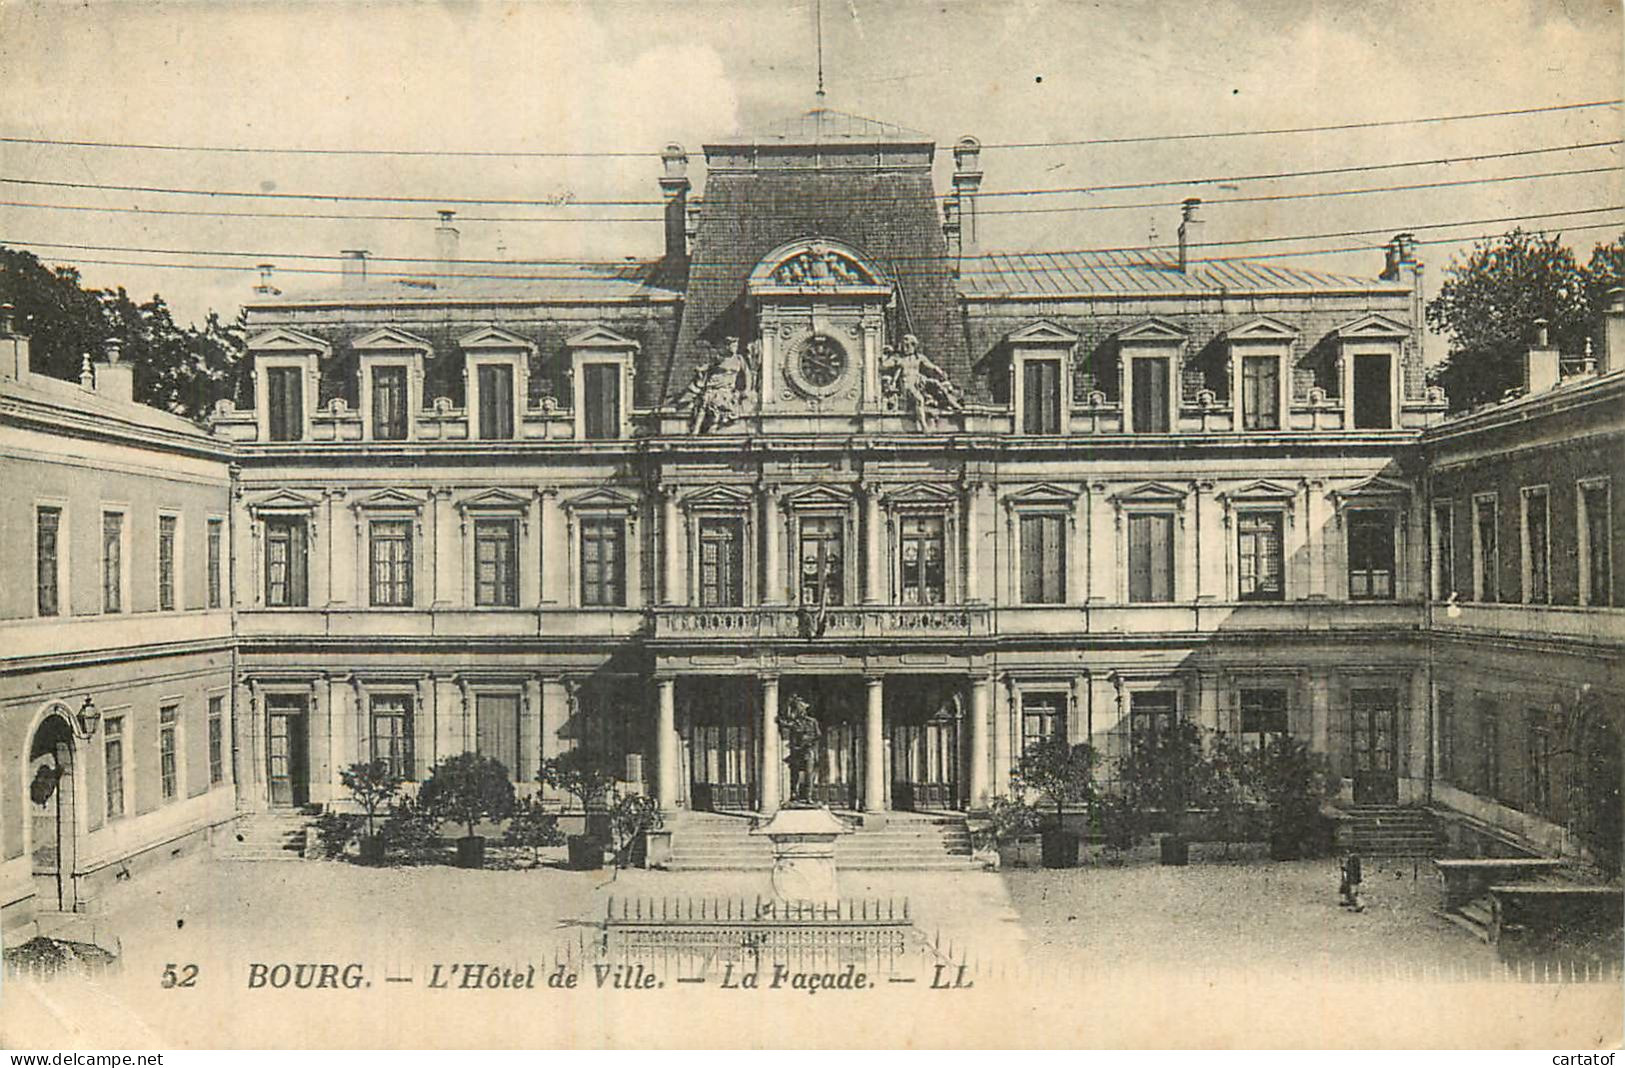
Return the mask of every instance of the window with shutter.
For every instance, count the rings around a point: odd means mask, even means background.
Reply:
[[[1128,524],[1129,600],[1133,603],[1164,603],[1174,600],[1173,577],[1173,514],[1154,513],[1130,515]]]
[[[506,364],[477,364],[479,420],[479,437],[488,440],[505,440],[514,437],[513,367]]]
[[[621,433],[621,369],[619,364],[607,363],[588,363],[581,366],[584,375],[583,394],[583,423],[585,436],[589,439],[617,439]]]
[[[475,694],[476,727],[476,750],[480,755],[498,761],[509,773],[510,778],[516,778],[518,771],[518,745],[520,700],[518,694]]]
[[[1030,604],[1058,604],[1065,602],[1066,566],[1064,547],[1064,516],[1052,514],[1023,515],[1020,520],[1020,561],[1022,602]]]
[[[1061,398],[1060,394],[1061,366],[1057,359],[1023,359],[1023,389],[1023,432],[1030,434],[1055,434],[1060,432]]]
[[[267,370],[268,420],[269,438],[273,441],[297,441],[303,437],[303,369],[296,367],[272,367]]]
[[[1495,498],[1474,500],[1474,545],[1475,591],[1478,599],[1485,602],[1499,601],[1498,507]]]
[[[372,372],[372,403],[373,437],[377,440],[405,440],[408,435],[408,402],[407,369],[402,367],[377,367]]]
[[[1547,490],[1541,488],[1523,490],[1524,527],[1525,577],[1524,600],[1528,603],[1546,603],[1550,601],[1548,522],[1549,515]]]
[[[1386,510],[1363,509],[1350,511],[1347,516],[1349,593],[1350,599],[1359,600],[1392,599],[1395,595],[1395,562],[1394,513]]]
[[[737,519],[704,519],[700,527],[700,604],[706,607],[737,606],[743,603],[742,583],[743,571],[741,521]]]
[[[1585,604],[1597,606],[1612,605],[1610,490],[1608,482],[1581,486],[1582,530],[1586,544],[1581,556]]]
[[[1243,512],[1238,515],[1238,594],[1242,600],[1280,600],[1283,596],[1283,568],[1282,517],[1279,512]]]
[[[1132,431],[1138,433],[1168,433],[1170,404],[1169,387],[1169,360],[1165,357],[1136,357],[1131,360],[1133,405],[1132,416]]]
[[[1244,428],[1249,430],[1276,429],[1280,427],[1279,399],[1280,395],[1280,358],[1273,356],[1244,356],[1242,364],[1242,407]]]
[[[273,607],[287,607],[304,606],[307,602],[306,579],[306,536],[304,519],[272,518],[265,521],[266,550],[265,595],[266,605]]]
[[[1435,599],[1446,601],[1455,590],[1454,559],[1453,509],[1450,501],[1435,503],[1433,511],[1433,543],[1432,547],[1434,583],[1433,595]]]

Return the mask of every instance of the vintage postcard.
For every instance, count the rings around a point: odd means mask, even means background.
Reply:
[[[1397,3],[748,0],[463,3],[11,3],[0,6],[0,1037],[6,1050],[933,1047],[1611,1049],[1622,1041],[1621,729],[1625,729],[1625,188],[1621,167],[1622,13],[1616,0]]]

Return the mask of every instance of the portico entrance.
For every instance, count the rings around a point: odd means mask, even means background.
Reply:
[[[697,678],[680,680],[679,700],[687,706],[690,807],[701,811],[754,810],[759,802],[759,754],[758,715],[759,699],[749,678]]]
[[[854,809],[859,805],[863,765],[861,719],[863,709],[860,679],[838,676],[822,676],[811,678],[804,677],[786,681],[786,694],[798,694],[807,701],[810,711],[819,721],[822,731],[812,768],[811,798],[815,802],[839,809]]]
[[[962,679],[930,676],[896,676],[887,679],[886,713],[890,728],[890,759],[892,808],[915,811],[959,808],[962,804],[961,771],[965,757],[961,747],[964,708]]]

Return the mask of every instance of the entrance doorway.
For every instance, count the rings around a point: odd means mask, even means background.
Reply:
[[[693,809],[704,811],[752,811],[757,803],[758,736],[755,724],[758,706],[749,691],[751,679],[692,679],[678,682],[688,709],[689,737],[690,796]]]
[[[1355,689],[1350,693],[1351,745],[1354,777],[1354,799],[1357,804],[1391,804],[1397,801],[1397,691],[1390,689]]]
[[[270,794],[270,804],[274,807],[302,807],[308,803],[308,733],[306,713],[308,706],[304,697],[296,695],[267,695],[267,776]]]
[[[76,903],[72,876],[76,865],[75,795],[72,730],[63,715],[53,713],[46,716],[36,731],[29,751],[28,786],[31,851],[31,869],[38,901],[50,910],[71,911]]]
[[[898,685],[888,688],[888,711],[891,723],[891,764],[893,808],[905,810],[956,809],[960,803],[961,726],[964,706],[957,685],[928,678],[898,679]]]
[[[787,700],[792,692],[807,700],[809,712],[820,722],[821,732],[811,769],[810,797],[814,802],[841,809],[856,809],[862,773],[862,715],[864,698],[861,679],[835,677],[801,678],[781,690],[781,702]]]

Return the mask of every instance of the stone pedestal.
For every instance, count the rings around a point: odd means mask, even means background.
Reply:
[[[774,858],[772,885],[775,896],[784,901],[838,902],[835,855],[837,836],[851,832],[851,828],[827,808],[822,806],[811,808],[784,807],[769,820],[749,833],[767,836],[771,841]]]

